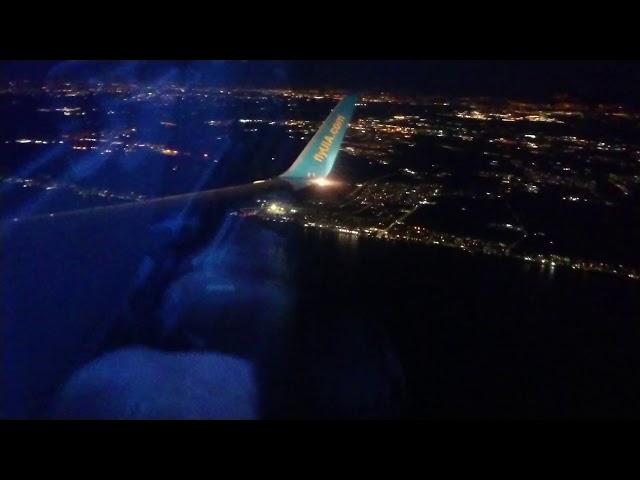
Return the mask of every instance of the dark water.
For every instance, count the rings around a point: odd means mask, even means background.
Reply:
[[[603,275],[590,275],[563,269],[545,270],[506,259],[461,254],[455,251],[415,245],[382,243],[376,240],[307,232],[300,250],[301,260],[300,299],[303,312],[299,320],[302,324],[331,325],[332,335],[363,335],[364,349],[388,348],[386,366],[371,362],[369,374],[391,379],[400,365],[403,382],[401,416],[439,418],[640,417],[639,378],[640,304],[638,284]]]
[[[108,227],[89,218],[72,228],[57,222],[22,232],[3,244],[3,385],[6,417],[48,417],[53,399],[73,374],[109,350],[143,345],[157,352],[229,354],[258,364],[259,415],[271,418],[564,418],[639,417],[638,347],[640,340],[638,283],[609,276],[561,269],[545,270],[509,259],[463,254],[450,249],[364,239],[235,217],[224,221],[198,251],[177,259],[178,270],[158,294],[159,302],[122,321],[133,283],[145,261],[144,218],[113,218]],[[198,396],[198,386],[175,387],[191,379],[178,372],[206,372],[210,357],[179,357],[180,370],[166,370],[172,359],[163,357],[148,371],[142,367],[150,356],[137,350],[124,359],[136,359],[135,369],[102,365],[100,372],[123,373],[153,401],[169,401],[171,411],[162,418],[182,418],[172,401],[176,391]],[[163,249],[157,258],[171,258]]]

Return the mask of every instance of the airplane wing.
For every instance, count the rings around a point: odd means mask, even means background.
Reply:
[[[249,184],[232,186],[176,195],[154,198],[145,201],[125,203],[116,205],[69,211],[44,215],[36,215],[22,219],[18,219],[18,223],[38,221],[63,221],[69,217],[90,215],[94,217],[99,214],[136,215],[140,210],[152,207],[159,213],[176,211],[193,204],[204,205],[218,203],[227,203],[231,205],[235,202],[241,202],[261,193],[291,188],[298,189],[311,185],[316,181],[327,177],[332,170],[353,113],[358,99],[357,95],[348,95],[338,103],[300,154],[286,171],[279,176],[265,180],[259,180]],[[11,225],[9,221],[8,230],[14,229],[16,225]]]

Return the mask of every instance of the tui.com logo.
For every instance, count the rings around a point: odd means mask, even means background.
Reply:
[[[345,117],[342,115],[338,115],[332,126],[330,130],[330,135],[326,135],[319,145],[317,153],[313,157],[315,161],[322,162],[327,159],[330,149],[333,143],[335,138],[340,130],[345,124]]]

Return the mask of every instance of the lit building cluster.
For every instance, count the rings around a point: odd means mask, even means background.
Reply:
[[[439,187],[435,185],[421,184],[418,189],[407,184],[381,182],[360,185],[344,202],[332,202],[308,200],[301,205],[294,206],[289,204],[264,202],[253,213],[266,220],[278,222],[295,222],[306,228],[317,229],[360,237],[369,237],[387,241],[405,241],[440,247],[454,248],[467,253],[507,257],[534,264],[551,271],[557,267],[588,272],[598,272],[616,275],[635,280],[640,280],[640,269],[599,261],[589,260],[551,253],[524,254],[513,248],[515,243],[504,242],[434,230],[425,224],[415,224],[404,221],[422,206],[437,204]],[[493,226],[519,233],[525,238],[528,234],[521,226],[506,223]],[[544,233],[538,232],[532,236],[544,237]]]
[[[137,151],[149,151],[172,157],[180,155],[191,156],[191,152],[182,151],[170,146],[148,142],[135,141],[135,136],[136,128],[130,128],[116,132],[93,132],[73,135],[63,134],[59,138],[53,139],[40,139],[20,138],[13,141],[9,140],[4,141],[5,144],[15,143],[22,145],[40,145],[44,146],[56,144],[65,144],[69,145],[72,151],[87,152],[94,152],[104,156],[116,152],[120,152],[129,153]]]
[[[0,176],[0,182],[8,185],[12,185],[24,188],[39,188],[48,191],[56,190],[57,191],[67,191],[84,198],[95,197],[107,200],[120,201],[139,201],[144,200],[147,196],[133,192],[114,192],[108,189],[90,188],[83,187],[69,182],[59,182],[48,179],[44,179],[26,178],[11,176],[4,177]]]

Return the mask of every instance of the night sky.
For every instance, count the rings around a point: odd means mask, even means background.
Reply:
[[[80,80],[156,81],[164,78],[187,84],[211,84],[229,86],[342,88],[352,90],[381,91],[433,94],[481,96],[501,96],[526,99],[546,99],[558,95],[568,95],[580,100],[614,102],[636,105],[640,104],[640,61],[539,61],[535,60],[517,61],[445,60],[432,61],[329,61],[325,60],[305,61],[164,61],[58,61],[3,61],[0,67],[0,81],[27,78],[38,81],[59,79]]]

